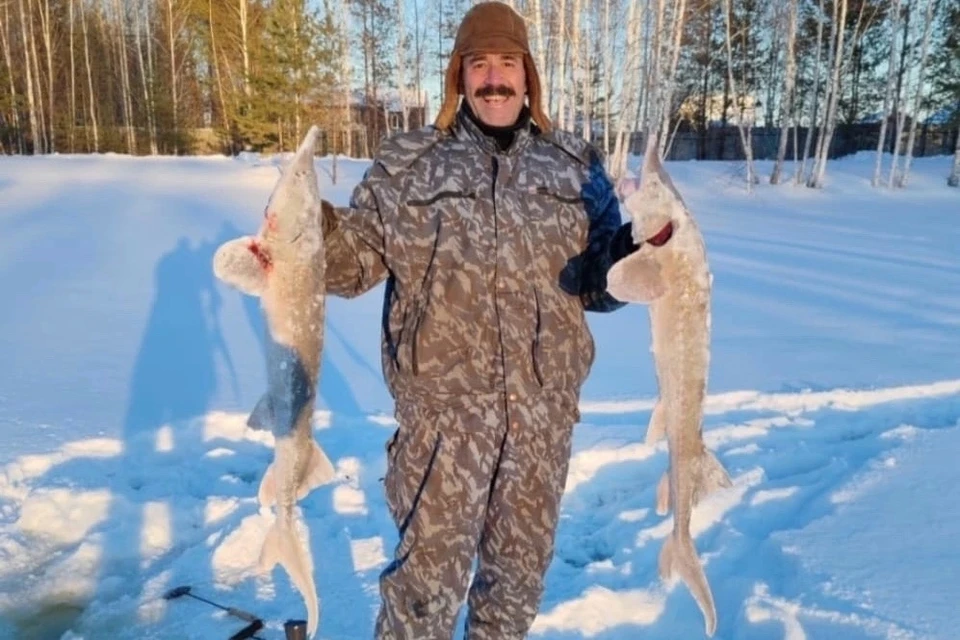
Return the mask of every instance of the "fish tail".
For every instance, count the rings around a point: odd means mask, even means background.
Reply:
[[[660,555],[659,564],[660,575],[665,580],[669,580],[676,576],[680,578],[687,586],[704,615],[706,636],[712,636],[715,632],[717,623],[715,606],[711,590],[694,546],[692,538],[688,535],[673,533],[666,539]]]
[[[308,625],[307,636],[311,639],[315,634],[318,626],[319,612],[319,603],[313,575],[313,564],[309,549],[298,534],[293,517],[285,518],[281,512],[267,533],[260,555],[260,567],[262,571],[270,571],[279,563],[287,573],[291,581],[303,597],[307,610]]]

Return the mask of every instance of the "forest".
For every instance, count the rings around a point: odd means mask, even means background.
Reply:
[[[533,55],[545,86],[546,109],[557,125],[589,139],[602,151],[612,174],[622,173],[628,154],[638,152],[649,134],[656,133],[665,157],[676,159],[735,159],[741,161],[748,186],[759,181],[754,161],[772,159],[774,169],[764,180],[822,186],[829,159],[865,150],[878,150],[874,185],[905,187],[913,156],[954,154],[950,185],[960,186],[960,0],[520,0],[510,3],[527,21]],[[7,154],[92,153],[112,152],[141,155],[268,153],[290,151],[311,123],[323,129],[322,153],[371,158],[383,137],[431,123],[458,22],[472,2],[465,0],[0,0],[0,152]]]

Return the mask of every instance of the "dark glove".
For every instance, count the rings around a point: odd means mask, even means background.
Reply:
[[[610,246],[610,256],[615,263],[630,255],[639,249],[641,245],[635,244],[632,235],[632,222],[628,222],[619,227],[611,239]]]

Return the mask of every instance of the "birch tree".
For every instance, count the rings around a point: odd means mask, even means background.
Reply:
[[[397,64],[396,68],[397,72],[397,86],[402,116],[402,128],[404,132],[409,131],[410,127],[408,105],[406,97],[407,86],[406,85],[406,19],[403,0],[397,0],[396,12],[397,26],[397,49],[396,54]]]
[[[32,68],[30,56],[30,50],[26,43],[28,43],[26,14],[23,2],[23,0],[18,0],[21,35],[23,46],[24,67],[23,67],[26,77],[26,87],[29,128],[29,134],[32,147],[34,153],[43,152],[38,146],[39,127],[37,113],[37,107],[34,94]]]
[[[613,58],[611,28],[610,22],[611,0],[604,0],[602,41],[603,61],[603,82],[602,89],[604,98],[603,117],[603,150],[605,157],[609,158],[610,152],[610,102],[612,79],[612,71],[611,67]]]
[[[834,26],[832,30],[835,35],[835,45],[833,45],[833,72],[827,92],[829,96],[823,134],[818,143],[818,152],[816,160],[808,186],[816,188],[822,188],[828,154],[837,120],[837,108],[840,90],[840,73],[843,63],[844,41],[846,18],[848,5],[847,0],[839,0],[834,7]]]
[[[566,20],[567,8],[567,0],[559,0],[557,7],[557,26],[554,52],[555,50],[556,79],[552,93],[557,96],[556,120],[560,127],[566,128],[567,86],[566,78],[567,74],[567,53],[570,41]]]
[[[89,117],[92,130],[93,140],[93,151],[98,153],[100,149],[99,138],[99,132],[97,116],[96,101],[93,87],[92,70],[90,59],[90,49],[86,16],[86,12],[81,4],[80,14],[84,48],[84,58],[86,71],[87,87],[88,88],[87,95],[88,106],[87,111]]]
[[[47,115],[47,151],[52,154],[56,149],[55,139],[56,135],[55,127],[54,88],[55,76],[53,58],[53,46],[52,25],[50,17],[50,7],[49,0],[44,0],[38,6],[41,23],[41,32],[43,39],[46,65],[48,110]]]
[[[923,92],[926,85],[925,72],[928,58],[931,29],[934,19],[934,12],[936,5],[936,0],[927,0],[927,4],[924,23],[923,33],[921,41],[921,55],[918,70],[914,97],[910,108],[912,115],[907,144],[904,153],[904,165],[902,171],[896,172],[895,186],[902,188],[906,186],[913,156],[913,151]]]
[[[786,14],[786,35],[785,72],[781,102],[780,135],[777,156],[769,183],[775,185],[780,183],[783,165],[785,160],[790,125],[794,125],[794,132],[796,131],[794,122],[792,122],[794,92],[796,77],[796,39],[798,4],[798,0],[790,0]]]
[[[10,43],[10,38],[7,33],[7,29],[11,24],[9,13],[9,3],[5,2],[3,6],[3,14],[0,20],[0,44],[3,50],[4,60],[8,73],[10,100],[12,117],[11,118],[14,128],[14,134],[16,138],[18,152],[22,154],[25,152],[22,130],[19,117],[19,98],[15,83],[12,49]]]
[[[960,187],[960,129],[956,133],[956,137],[952,169],[947,181],[948,186],[953,187]]]
[[[871,184],[875,187],[879,186],[881,178],[883,154],[886,138],[888,123],[891,115],[890,106],[892,102],[896,76],[897,44],[897,37],[899,33],[900,7],[900,0],[893,0],[893,5],[891,19],[891,27],[890,50],[888,61],[888,68],[881,120],[874,171]]]
[[[737,119],[737,126],[746,162],[746,178],[749,191],[753,185],[757,181],[753,163],[752,134],[752,123],[750,118],[744,115],[744,103],[746,96],[742,96],[738,91],[736,81],[733,73],[732,40],[731,28],[732,16],[731,0],[724,0],[725,12],[726,34],[725,45],[727,56],[727,64],[728,82],[735,101],[740,105],[740,113]]]
[[[804,179],[807,161],[810,154],[812,140],[818,123],[822,44],[824,19],[825,21],[824,0],[819,0],[819,4],[817,16],[817,32],[815,48],[816,54],[814,66],[814,76],[811,106],[811,114],[807,133],[805,137],[803,154],[795,175],[795,182],[798,186]]]
[[[34,0],[27,0],[28,24],[30,59],[32,66],[35,87],[38,127],[38,141],[40,153],[49,152],[49,131],[47,127],[47,118],[43,106],[44,101],[42,75],[41,76],[37,42],[35,20]]]
[[[908,81],[908,60],[911,55],[911,21],[913,9],[913,4],[909,1],[904,5],[901,43],[899,53],[899,64],[896,88],[894,92],[894,104],[893,109],[895,116],[895,127],[892,145],[891,167],[888,173],[887,188],[893,188],[895,179],[902,139],[903,130],[905,126],[906,111],[901,102],[903,98],[904,86]]]
[[[625,174],[630,137],[638,98],[638,80],[640,76],[639,62],[640,58],[640,23],[642,15],[641,0],[633,0],[629,3],[626,27],[626,47],[621,77],[625,79],[621,91],[621,109],[618,121],[616,142],[612,159],[610,161],[610,173],[613,178],[618,179]]]
[[[132,96],[125,34],[126,28],[126,13],[120,0],[114,0],[114,7],[116,15],[116,40],[120,70],[123,123],[127,148],[127,152],[132,155],[136,153],[137,148],[132,101]]]

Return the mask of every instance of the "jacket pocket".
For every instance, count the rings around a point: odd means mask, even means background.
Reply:
[[[564,293],[550,289],[534,288],[535,312],[534,320],[535,326],[532,348],[532,358],[534,375],[541,387],[557,389],[579,389],[591,369],[595,355],[595,347],[579,302],[568,298]]]
[[[469,359],[470,348],[464,341],[470,328],[456,326],[439,322],[428,304],[421,312],[411,340],[411,368],[413,376],[421,378],[440,378],[451,374]]]

